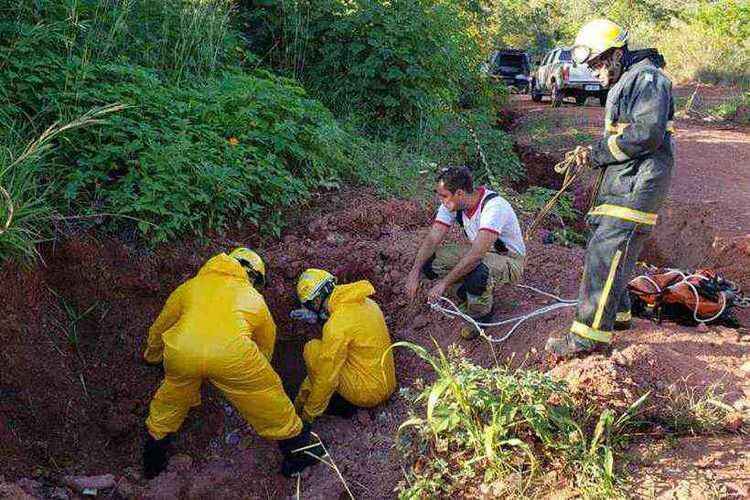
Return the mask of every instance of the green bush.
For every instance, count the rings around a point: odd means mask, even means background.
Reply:
[[[514,150],[513,138],[507,133],[495,126],[494,111],[485,109],[476,111],[462,112],[445,116],[428,135],[430,142],[430,149],[436,161],[451,164],[462,164],[471,167],[478,182],[490,184],[496,188],[501,188],[504,182],[519,180],[525,176],[525,170]]]
[[[285,69],[299,79],[339,115],[362,114],[374,125],[370,129],[382,129],[383,121],[393,125],[413,124],[439,114],[457,102],[464,90],[472,87],[479,74],[478,69],[481,55],[472,12],[459,2],[446,2],[435,0],[334,0],[314,1],[296,0],[267,8],[264,23],[275,23],[277,36],[284,44],[270,55],[277,66]],[[265,2],[250,2],[252,9]]]
[[[687,9],[681,18],[673,20],[671,26],[656,37],[656,44],[663,52],[667,61],[667,69],[678,81],[695,80],[712,83],[750,83],[750,3],[736,0],[723,0],[716,2],[700,2],[697,6]]]
[[[111,118],[105,127],[71,132],[37,168],[37,189],[54,186],[53,204],[64,214],[89,215],[104,213],[120,216],[111,220],[116,227],[137,218],[139,230],[156,242],[180,235],[223,229],[232,224],[254,223],[266,230],[279,232],[283,218],[279,209],[300,202],[314,189],[335,187],[343,176],[352,174],[350,161],[344,154],[350,139],[320,102],[310,99],[295,82],[261,71],[244,71],[226,66],[197,77],[211,68],[198,62],[200,53],[186,59],[191,64],[156,69],[129,62],[130,56],[124,53],[114,54],[114,62],[106,60],[107,53],[85,59],[76,50],[88,53],[86,40],[66,47],[69,25],[62,21],[44,25],[4,24],[7,44],[0,48],[0,56],[5,63],[0,78],[1,111],[20,127],[30,115],[39,129],[58,119],[70,119],[90,108],[109,103],[122,103],[128,108]],[[190,80],[174,78],[189,70],[194,74]]]
[[[240,39],[230,25],[234,2],[230,0],[134,0],[112,1],[88,0],[37,0],[33,2],[19,2],[11,0],[0,0],[0,12],[4,13],[0,38],[0,47],[17,36],[19,27],[28,34],[32,31],[44,36],[51,26],[57,39],[60,58],[77,59],[82,63],[108,61],[135,64],[162,71],[176,80],[209,74],[227,64],[236,64],[243,56]]]
[[[34,138],[28,137],[28,130],[17,128],[18,124],[3,112],[3,120],[0,124],[0,226],[0,259],[8,258],[27,263],[33,262],[38,256],[35,245],[44,237],[50,236],[54,212],[49,202],[51,185],[42,188],[39,178],[45,175],[44,166],[53,141],[63,133],[102,122],[102,117],[110,113],[121,111],[122,107],[117,105],[94,108],[65,124],[55,123]]]

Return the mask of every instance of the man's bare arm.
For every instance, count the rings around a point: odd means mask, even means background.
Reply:
[[[435,222],[420,246],[412,268],[408,276],[406,286],[407,295],[412,301],[415,297],[419,286],[419,281],[421,270],[424,265],[435,252],[438,246],[444,238],[449,228],[447,225]]]
[[[420,272],[423,266],[435,252],[437,248],[444,238],[448,231],[449,227],[441,223],[435,222],[420,246],[411,272]]]

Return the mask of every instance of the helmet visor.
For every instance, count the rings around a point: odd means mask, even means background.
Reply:
[[[578,45],[573,48],[571,54],[573,61],[578,64],[582,64],[588,61],[592,56],[592,51],[590,47],[583,45]]]

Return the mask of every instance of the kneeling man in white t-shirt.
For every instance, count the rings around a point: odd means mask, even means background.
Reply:
[[[414,299],[418,288],[421,274],[432,280],[437,280],[427,294],[431,303],[448,292],[458,297],[460,308],[474,319],[485,322],[491,320],[493,303],[493,292],[495,284],[515,284],[522,278],[526,250],[517,216],[509,203],[497,193],[482,186],[475,189],[471,172],[466,166],[442,168],[437,178],[436,191],[441,203],[432,227],[421,245],[407,280],[407,293],[410,299]],[[460,244],[441,244],[449,229],[455,223],[461,225],[470,243]],[[476,330],[464,328],[461,335],[469,338],[476,335]]]

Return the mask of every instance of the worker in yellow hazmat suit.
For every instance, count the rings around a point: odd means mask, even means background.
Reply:
[[[390,338],[383,314],[379,306],[369,298],[375,291],[371,283],[365,280],[343,285],[336,285],[334,277],[328,272],[318,269],[308,269],[300,276],[297,286],[297,296],[303,308],[292,312],[292,318],[305,320],[309,322],[324,321],[322,340],[312,340],[305,345],[303,355],[307,370],[307,376],[302,385],[295,401],[295,407],[305,422],[310,422],[323,413],[349,417],[355,413],[357,407],[373,407],[386,401],[395,390],[396,378]]]
[[[314,458],[294,450],[314,443],[307,426],[303,426],[283,388],[280,379],[270,364],[275,342],[276,326],[264,299],[257,289],[265,284],[266,275],[265,264],[255,251],[239,247],[228,255],[223,253],[209,259],[195,277],[182,284],[169,297],[163,309],[150,329],[144,359],[149,364],[164,363],[165,377],[151,402],[146,425],[148,433],[143,455],[144,475],[148,478],[155,477],[165,468],[167,460],[166,447],[168,437],[179,429],[190,407],[200,405],[200,385],[206,378],[223,393],[260,436],[278,441],[284,457],[282,472],[289,476],[315,462]],[[316,448],[309,450],[317,454],[321,451]]]

